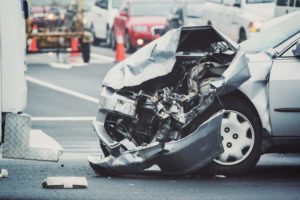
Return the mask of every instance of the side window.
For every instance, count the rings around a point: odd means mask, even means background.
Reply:
[[[108,9],[108,0],[97,0],[95,3],[96,6],[101,8],[104,9]]]
[[[289,2],[289,6],[292,7],[294,7],[294,0],[290,0]]]
[[[280,6],[288,6],[288,0],[277,0],[277,4],[275,5]]]
[[[235,0],[235,4],[233,6],[237,7],[241,7],[241,0]]]
[[[296,7],[298,7],[299,9],[300,5],[300,0],[296,0],[295,8]]]
[[[288,49],[285,53],[283,53],[281,57],[295,57],[295,54],[294,54],[296,50],[297,45],[297,41],[293,46]],[[299,41],[298,44],[299,46]]]

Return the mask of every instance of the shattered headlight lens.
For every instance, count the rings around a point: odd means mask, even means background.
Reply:
[[[148,30],[149,29],[145,26],[133,26],[133,30],[137,32],[147,32]]]
[[[261,27],[262,27],[263,23],[264,22],[257,21],[253,21],[255,22],[251,22],[249,25],[250,32],[259,32]]]

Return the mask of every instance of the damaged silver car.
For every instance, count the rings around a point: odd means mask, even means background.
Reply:
[[[246,172],[257,163],[261,154],[267,152],[273,152],[284,144],[292,148],[291,143],[296,144],[297,140],[291,136],[300,136],[300,128],[299,124],[300,114],[300,82],[300,64],[299,60],[300,50],[299,38],[300,25],[293,21],[300,18],[300,13],[295,13],[284,17],[277,21],[258,36],[241,44],[241,47],[211,27],[185,27],[170,31],[162,37],[154,41],[141,49],[124,61],[118,64],[109,71],[103,82],[103,89],[100,97],[98,114],[93,126],[100,140],[100,145],[103,152],[102,156],[89,157],[89,162],[92,168],[100,174],[107,175],[118,175],[139,173],[154,165],[158,165],[164,174],[179,175],[192,173],[203,167],[212,173],[231,175],[241,174]]]

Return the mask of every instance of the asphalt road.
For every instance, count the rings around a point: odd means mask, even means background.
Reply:
[[[101,47],[92,48],[93,55],[91,64],[86,65],[82,62],[80,57],[61,56],[58,63],[55,55],[30,55],[27,60],[28,64],[26,75],[29,79],[28,84],[28,101],[26,112],[33,116],[33,129],[40,129],[57,140],[64,147],[64,152],[59,162],[48,162],[5,159],[0,159],[0,169],[8,169],[8,178],[0,178],[0,199],[127,199],[263,199],[300,199],[300,156],[296,154],[287,155],[273,154],[263,156],[255,169],[247,175],[236,177],[213,177],[203,174],[181,177],[167,177],[162,175],[155,169],[149,171],[142,175],[119,177],[102,177],[94,173],[87,163],[87,155],[98,155],[100,151],[97,138],[92,129],[91,120],[95,116],[97,109],[97,101],[101,88],[101,83],[106,72],[114,65],[113,61],[114,54],[110,49]],[[41,183],[47,176],[85,176],[88,181],[88,189],[43,189]]]

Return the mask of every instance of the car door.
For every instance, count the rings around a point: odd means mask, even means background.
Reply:
[[[269,85],[269,92],[270,114],[271,120],[272,132],[274,136],[300,136],[300,57],[296,57],[293,52],[296,48],[297,44],[300,35],[298,33],[298,39],[293,43],[291,47],[287,50],[279,57],[275,59],[271,71]]]
[[[93,16],[95,17],[94,22],[94,30],[97,38],[105,38],[106,36],[106,22],[108,11],[108,0],[96,0],[94,8],[95,15]]]

